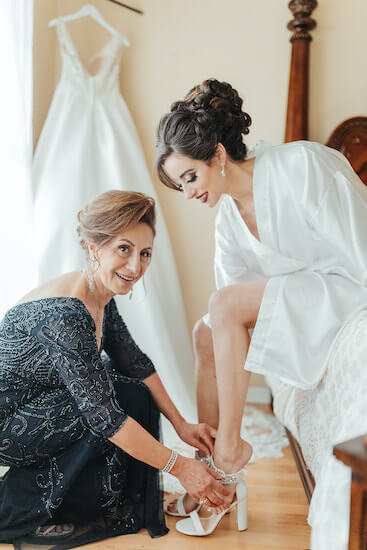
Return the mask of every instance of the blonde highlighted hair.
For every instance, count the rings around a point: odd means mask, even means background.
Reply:
[[[87,242],[92,241],[100,248],[112,238],[136,225],[138,223],[146,223],[152,230],[155,236],[156,213],[155,210],[155,202],[153,198],[142,193],[132,191],[110,190],[98,196],[84,207],[78,214],[78,225],[77,230],[82,248],[87,252],[88,251]]]

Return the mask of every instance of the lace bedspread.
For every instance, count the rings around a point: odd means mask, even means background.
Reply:
[[[335,444],[367,433],[366,397],[367,379],[367,310],[359,313],[342,328],[332,349],[324,377],[315,389],[305,391],[291,387],[274,378],[267,379],[274,396],[274,410],[277,417],[292,433],[300,443],[305,460],[315,479],[316,485],[310,507],[308,520],[312,527],[311,544],[312,550],[347,550],[349,531],[349,512],[351,473],[350,469],[336,459],[331,452]]]

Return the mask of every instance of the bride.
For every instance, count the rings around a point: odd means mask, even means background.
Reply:
[[[215,224],[215,271],[217,290],[209,300],[209,313],[195,325],[194,336],[197,372],[197,389],[199,420],[218,428],[211,464],[232,476],[232,495],[239,480],[235,474],[246,465],[251,455],[251,446],[240,437],[241,423],[251,372],[275,376],[289,384],[305,389],[315,387],[323,376],[330,350],[341,327],[357,310],[367,307],[367,190],[342,154],[320,144],[308,142],[294,142],[273,147],[264,143],[249,154],[243,139],[249,132],[251,118],[242,108],[242,98],[230,84],[210,79],[194,87],[182,101],[175,102],[159,122],[157,141],[157,170],[160,180],[169,188],[182,192],[186,199],[195,199],[212,208],[221,201]],[[188,535],[211,531],[194,513],[191,517],[178,523],[177,528]],[[169,512],[179,515],[194,510],[195,504],[187,495],[182,502],[175,503]],[[224,507],[217,507],[217,523]]]

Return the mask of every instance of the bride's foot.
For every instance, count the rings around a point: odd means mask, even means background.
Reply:
[[[223,482],[229,483],[228,488],[232,486],[234,488],[234,492],[232,504],[228,507],[217,507],[204,509],[204,513],[199,516],[197,511],[193,511],[188,518],[181,520],[176,523],[176,529],[183,534],[194,536],[206,536],[213,532],[224,515],[230,511],[233,507],[237,505],[237,520],[238,530],[242,531],[247,529],[247,488],[245,482],[238,473],[231,475],[226,475]]]
[[[222,470],[227,474],[238,472],[246,466],[252,455],[253,450],[251,445],[245,440],[241,439],[234,445],[233,443],[229,445],[223,442],[223,444],[219,438],[217,438],[214,451],[214,462],[216,467]]]
[[[214,464],[217,469],[221,470],[226,474],[238,473],[247,465],[252,455],[253,450],[251,445],[242,439],[235,445],[221,445],[221,441],[217,439],[216,441],[214,453]],[[236,487],[236,483],[227,485],[227,489],[229,490],[233,500],[235,499]],[[213,512],[217,514],[221,513],[225,508],[220,506],[213,508]]]

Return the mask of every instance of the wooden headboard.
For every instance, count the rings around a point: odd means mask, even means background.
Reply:
[[[317,0],[290,0],[289,7],[294,17],[288,24],[288,29],[292,31],[290,41],[292,45],[288,97],[285,136],[285,141],[308,140],[308,111],[309,79],[309,51],[312,38],[310,32],[316,25],[316,21],[310,17],[317,5]],[[342,152],[347,158],[363,182],[367,185],[367,117],[360,116],[348,119],[341,123],[332,133],[326,144]]]

